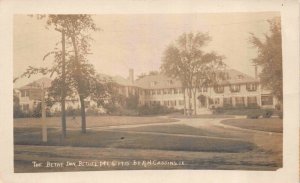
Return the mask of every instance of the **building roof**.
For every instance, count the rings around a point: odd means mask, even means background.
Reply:
[[[139,87],[145,89],[153,89],[174,88],[178,88],[182,87],[181,81],[177,79],[169,77],[161,73],[156,74],[148,75],[136,80],[133,84],[129,79],[118,76],[111,76],[103,74],[98,74],[98,77],[108,80],[111,80],[122,86],[134,86]],[[248,83],[259,82],[259,79],[257,79],[241,72],[234,69],[228,69],[224,72],[226,72],[226,80],[221,82],[220,84],[224,85],[231,84],[237,84]],[[52,80],[48,78],[44,77],[21,87],[18,89],[27,89],[40,88],[44,83],[44,87],[47,88],[51,86],[51,84]]]
[[[148,75],[141,78],[135,81],[136,86],[146,89],[154,89],[171,88],[175,88],[182,87],[182,86],[181,82],[177,79],[169,77],[161,73],[154,75]],[[257,79],[234,69],[228,69],[225,71],[226,75],[226,80],[221,82],[220,84],[222,85],[233,84],[237,84],[248,83],[259,82],[259,80]]]
[[[127,86],[134,86],[134,83],[133,83],[128,79],[118,75],[114,76],[110,76],[105,74],[98,74],[97,76],[102,79],[110,81],[108,80],[110,80],[120,85]]]
[[[41,78],[32,82],[21,87],[19,89],[28,89],[41,88],[44,84],[44,88],[49,88],[51,85],[52,80],[46,77],[42,77],[44,78]]]
[[[116,75],[118,76],[114,76],[113,75],[112,80],[121,85],[128,86],[135,86],[134,83],[132,83],[129,79],[125,78],[124,78],[121,76],[120,76]]]
[[[177,79],[172,78],[165,75],[161,73],[153,75],[148,75],[141,78],[135,81],[136,86],[146,89],[154,89],[171,88],[177,88],[182,86],[180,81]]]
[[[227,76],[226,80],[221,83],[224,84],[235,84],[250,83],[259,82],[259,79],[252,77],[246,74],[234,69],[228,69],[224,72],[226,72]]]

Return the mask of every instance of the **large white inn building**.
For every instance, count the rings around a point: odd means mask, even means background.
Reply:
[[[259,106],[265,108],[274,108],[277,102],[276,98],[272,96],[271,92],[263,89],[258,79],[252,77],[233,69],[229,69],[227,72],[227,76],[226,81],[222,82],[216,87],[208,87],[198,88],[196,91],[196,105],[198,113],[203,113],[208,109],[220,107],[242,107]],[[159,103],[159,104],[180,109],[184,108],[184,99],[182,86],[180,81],[166,76],[162,74],[158,74],[156,75],[146,76],[136,81],[136,86],[143,89],[140,93],[140,104],[150,104]],[[185,92],[187,102],[189,93]],[[191,99],[192,108],[194,108],[193,104],[194,98]],[[188,103],[186,105],[188,109]]]
[[[196,94],[196,105],[198,114],[209,112],[210,109],[220,107],[242,107],[259,106],[263,108],[275,108],[277,101],[270,91],[264,90],[260,84],[259,79],[250,76],[233,69],[229,69],[227,72],[227,79],[216,87],[208,87],[198,88]],[[126,96],[132,94],[139,95],[139,105],[147,105],[158,104],[178,109],[184,109],[184,96],[181,82],[176,79],[168,77],[160,73],[151,75],[147,75],[134,81],[134,74],[132,69],[130,69],[128,78],[116,77],[111,77],[119,86],[119,91]],[[22,109],[29,110],[32,108],[37,101],[30,101],[30,92],[37,89],[33,83],[37,83],[37,81],[16,90],[19,97]],[[76,106],[79,107],[79,101],[72,101],[72,106]],[[191,107],[194,111],[194,99],[191,97]],[[188,95],[185,91],[186,103],[188,109]],[[96,103],[88,100],[87,103],[96,105]],[[58,105],[55,105],[56,111],[59,110]],[[88,107],[92,105],[87,105]]]

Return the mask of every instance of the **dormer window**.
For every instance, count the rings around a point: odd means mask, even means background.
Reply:
[[[230,91],[233,92],[239,92],[240,90],[240,85],[234,84],[236,85],[231,85],[230,87]]]
[[[246,86],[247,91],[256,91],[257,89],[257,84],[255,83],[248,83]]]

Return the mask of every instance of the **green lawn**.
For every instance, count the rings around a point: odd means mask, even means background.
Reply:
[[[90,130],[85,135],[78,131],[68,131],[68,136],[63,143],[60,139],[60,132],[56,130],[49,130],[48,137],[48,142],[46,143],[41,142],[41,129],[36,129],[35,128],[35,133],[27,133],[28,128],[15,128],[14,135],[14,141],[15,145],[36,145],[63,146],[86,147],[120,148],[137,149],[153,149],[164,150],[187,151],[195,151],[218,152],[240,152],[249,151],[255,148],[255,145],[249,142],[238,140],[222,139],[218,139],[202,137],[191,137],[171,135],[155,134],[142,134],[114,131],[94,131]],[[31,132],[34,131],[34,129],[30,129]]]
[[[160,125],[144,126],[132,128],[121,129],[119,130],[124,130],[142,132],[157,132],[171,134],[178,134],[193,135],[204,136],[223,137],[232,137],[230,134],[222,133],[207,129],[197,128],[190,126],[189,126],[182,124],[173,124],[169,125]]]
[[[234,118],[234,116],[233,115],[219,114],[202,114],[198,115],[186,116],[182,114],[178,114],[174,113],[176,114],[171,114],[167,115],[168,117],[175,118],[208,118],[212,119],[219,118]]]
[[[124,125],[139,124],[156,123],[160,123],[176,121],[175,119],[164,118],[158,117],[142,117],[120,116],[88,116],[87,119],[87,127],[89,128],[94,127],[98,127]],[[41,127],[41,119],[39,118],[16,118],[18,119],[14,119],[14,127]],[[68,117],[67,120],[67,127],[70,128],[80,128],[81,123],[81,119],[80,117],[76,117],[76,119],[72,119],[72,117]],[[61,119],[58,117],[49,117],[51,118],[46,118],[46,122],[48,127],[61,127]]]
[[[230,125],[242,128],[256,130],[269,132],[273,132],[282,133],[283,131],[283,123],[282,119],[278,118],[262,118],[258,119],[230,119],[222,121],[223,124]]]

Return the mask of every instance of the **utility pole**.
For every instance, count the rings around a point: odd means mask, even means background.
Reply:
[[[64,139],[66,136],[66,120],[65,103],[65,94],[66,96],[65,85],[66,84],[65,81],[66,78],[65,73],[65,32],[62,30],[62,62],[62,84],[61,103],[61,108],[62,126],[62,138]]]
[[[41,104],[42,112],[42,140],[43,142],[47,142],[47,133],[46,118],[46,109],[45,105],[46,107],[45,102],[45,92],[44,83],[42,86],[41,98],[42,98]]]
[[[62,139],[63,141],[66,136],[66,120],[65,103],[66,93],[65,89],[66,85],[65,81],[66,77],[65,70],[65,32],[62,28],[62,30],[56,28],[55,30],[61,33],[62,35],[62,41],[61,39],[62,45],[62,73],[61,94],[61,115],[62,133]]]

